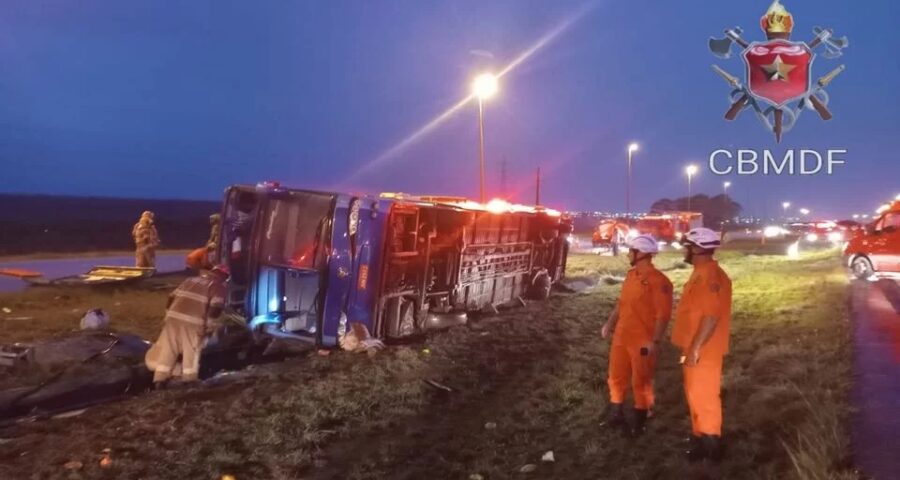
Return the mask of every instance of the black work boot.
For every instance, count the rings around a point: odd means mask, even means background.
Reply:
[[[724,454],[724,448],[720,436],[708,435],[702,435],[701,438],[702,447],[705,452],[705,457],[715,463],[719,463],[722,459]]]
[[[694,463],[703,460],[706,456],[706,454],[701,437],[692,434],[689,439],[688,448],[686,452],[687,459],[690,463]]]
[[[633,421],[631,427],[631,435],[635,437],[641,436],[645,431],[646,422],[648,417],[648,410],[634,409],[633,412]]]
[[[604,426],[609,427],[620,427],[625,425],[625,419],[622,404],[618,403],[610,403],[608,409],[606,416],[606,419],[603,423]]]

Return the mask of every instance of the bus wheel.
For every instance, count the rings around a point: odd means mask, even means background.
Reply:
[[[549,298],[552,284],[549,274],[546,270],[541,270],[534,275],[529,290],[529,298],[536,300],[545,300]]]
[[[860,256],[853,260],[851,266],[853,273],[858,279],[867,280],[871,278],[874,274],[874,268],[870,260],[866,257]]]

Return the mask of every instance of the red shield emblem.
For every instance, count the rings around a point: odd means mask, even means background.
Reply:
[[[747,87],[750,93],[756,97],[767,101],[779,107],[806,94],[810,85],[810,65],[813,58],[813,54],[805,43],[782,40],[776,40],[763,43],[753,43],[742,54],[747,70]]]

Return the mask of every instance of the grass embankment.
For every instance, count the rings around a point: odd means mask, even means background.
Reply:
[[[161,329],[167,298],[168,290],[96,290],[84,288],[35,287],[20,293],[0,293],[0,308],[8,308],[11,313],[0,313],[0,343],[29,342],[79,329],[80,320],[87,310],[101,307],[110,316],[112,330],[133,333],[147,339],[154,339]]]
[[[92,410],[80,417],[19,426],[1,435],[13,440],[0,445],[0,478],[67,478],[61,466],[70,459],[85,462],[80,478],[211,478],[228,473],[240,478],[465,478],[477,473],[486,478],[676,478],[686,471],[681,440],[690,432],[676,351],[664,347],[656,380],[658,409],[646,436],[634,441],[598,426],[605,404],[608,343],[599,339],[598,331],[618,295],[619,285],[602,283],[587,294],[561,295],[460,328],[430,335],[423,343],[393,347],[372,358],[340,352],[256,368],[223,385],[153,393],[135,400]],[[724,378],[725,432],[729,451],[720,471],[722,478],[852,478],[847,461],[846,392],[851,376],[845,276],[832,253],[809,254],[799,261],[725,253],[722,263],[734,280],[734,313],[731,354],[726,361]],[[623,275],[627,267],[622,259],[579,254],[570,258],[569,273],[573,276]],[[691,271],[672,254],[657,259],[679,289]],[[97,465],[102,448],[112,448],[113,468],[103,471]],[[449,393],[427,386],[424,380],[433,379],[454,389]],[[540,463],[542,453],[553,449],[556,463]],[[527,475],[517,473],[524,464],[537,464],[537,471]],[[158,307],[146,321],[158,321]]]

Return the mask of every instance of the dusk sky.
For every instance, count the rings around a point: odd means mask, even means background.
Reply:
[[[218,199],[226,185],[271,179],[303,188],[381,191],[477,196],[477,105],[471,102],[404,148],[391,149],[469,94],[470,81],[481,70],[502,68],[560,25],[569,25],[501,79],[500,93],[485,105],[486,153],[489,192],[499,193],[501,160],[507,158],[509,192],[520,202],[533,201],[533,171],[539,165],[545,169],[543,203],[562,209],[623,210],[626,145],[635,139],[642,147],[635,157],[633,205],[644,211],[656,199],[687,194],[684,166],[691,161],[701,166],[694,192],[718,194],[725,179],[734,183],[730,193],[753,214],[775,214],[784,199],[826,218],[869,212],[900,192],[900,1],[784,0],[795,21],[793,40],[811,40],[813,25],[829,26],[851,43],[838,61],[818,57],[813,64],[814,80],[842,63],[848,68],[828,89],[835,118],[827,123],[808,110],[779,146],[748,110],[732,123],[723,120],[729,88],[709,67],[714,63],[742,78],[740,57],[720,61],[709,53],[705,42],[728,27],[741,26],[747,40],[764,40],[758,22],[770,1],[445,1],[275,1],[253,2],[191,1],[51,1],[17,0],[0,4],[0,192],[171,198]],[[716,176],[705,167],[709,153],[720,148],[771,149],[779,155],[789,148],[848,149],[847,162],[832,176]]]

